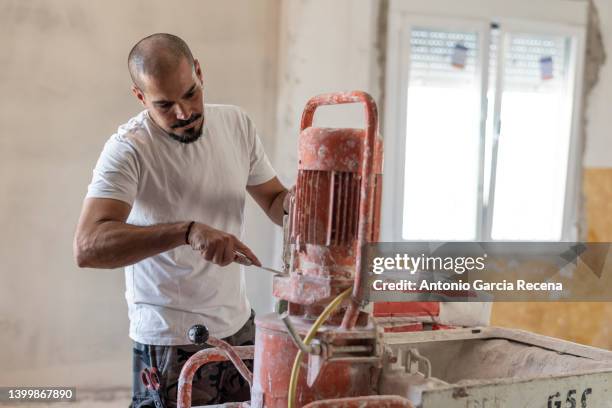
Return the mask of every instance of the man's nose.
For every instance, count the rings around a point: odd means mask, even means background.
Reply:
[[[191,112],[189,108],[178,103],[175,104],[176,108],[175,112],[177,119],[182,120],[186,120],[191,116]]]

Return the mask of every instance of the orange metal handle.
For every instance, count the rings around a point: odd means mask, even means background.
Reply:
[[[254,346],[239,346],[233,347],[225,342],[211,337],[207,343],[214,347],[204,349],[199,351],[190,357],[184,364],[178,379],[177,400],[177,408],[191,408],[192,396],[193,379],[198,369],[203,365],[211,362],[232,361],[238,371],[252,388],[252,374],[242,360],[249,359],[254,359]]]
[[[376,104],[372,97],[368,93],[361,91],[354,91],[350,92],[343,92],[323,94],[312,97],[307,103],[304,109],[301,120],[301,131],[312,126],[315,111],[318,107],[326,105],[331,105],[355,103],[363,103],[365,106],[366,122],[366,126],[369,133],[375,134],[378,128],[378,118]]]

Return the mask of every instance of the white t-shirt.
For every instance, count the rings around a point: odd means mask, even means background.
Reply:
[[[242,233],[246,186],[264,183],[275,176],[252,122],[240,108],[234,106],[206,104],[205,109],[205,122],[202,136],[193,143],[185,144],[172,139],[144,111],[124,124],[106,143],[94,170],[87,197],[110,198],[123,201],[133,206],[127,222],[136,225],[147,225],[185,221],[197,221],[240,237]],[[188,344],[187,331],[193,324],[205,324],[213,337],[222,338],[236,333],[250,317],[250,304],[247,298],[242,267],[235,263],[221,267],[207,261],[187,244],[145,259],[125,268],[126,293],[130,322],[130,337],[139,343],[159,345],[177,345]]]

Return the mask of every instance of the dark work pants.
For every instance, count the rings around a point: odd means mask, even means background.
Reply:
[[[193,345],[170,346],[148,345],[134,342],[133,353],[133,394],[131,407],[136,408],[155,407],[153,399],[141,381],[141,371],[145,368],[156,367],[160,378],[160,395],[166,408],[172,408],[176,407],[179,374],[184,364],[192,355],[201,350],[210,347]],[[203,366],[195,373],[193,381],[192,398],[192,406],[215,404],[238,401],[246,401],[250,399],[250,390],[248,384],[238,372],[230,361],[225,362],[209,363]],[[254,310],[249,319],[239,331],[223,340],[234,346],[253,345],[255,336]],[[245,360],[246,365],[252,371],[252,360]]]

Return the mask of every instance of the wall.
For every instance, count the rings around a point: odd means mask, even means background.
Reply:
[[[129,90],[130,84],[125,61],[130,48],[137,40],[153,32],[171,32],[183,37],[203,64],[207,101],[242,105],[258,125],[266,149],[273,154],[275,128],[278,0],[239,1],[208,1],[192,0],[175,3],[157,0],[83,2],[78,0],[32,1],[4,0],[0,5],[0,86],[2,93],[0,116],[0,224],[4,228],[0,240],[0,362],[0,384],[31,385],[129,386],[131,382],[131,355],[124,292],[123,273],[119,270],[78,270],[72,258],[72,236],[92,169],[106,139],[123,123],[141,109]],[[272,246],[260,237],[273,235],[273,228],[250,201],[247,213],[247,240],[263,261],[270,262]],[[270,309],[269,289],[258,279],[266,273],[252,270],[249,280],[251,297],[258,311]]]

